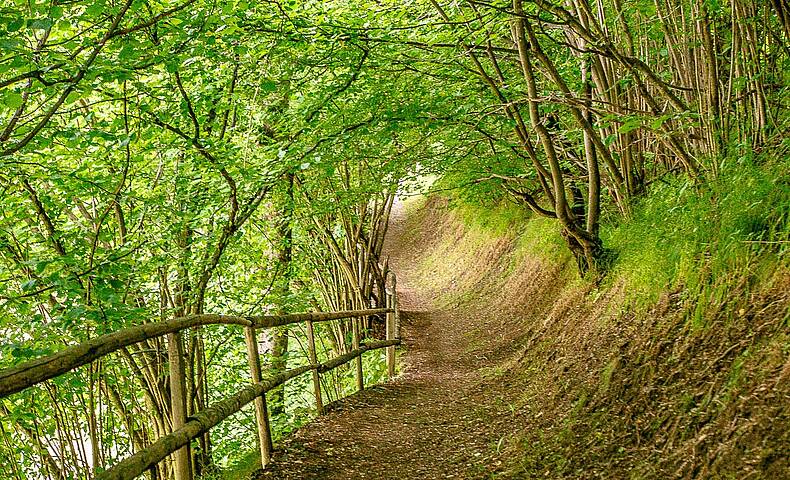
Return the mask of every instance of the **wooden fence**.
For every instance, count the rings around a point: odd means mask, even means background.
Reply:
[[[364,389],[361,355],[367,351],[385,348],[389,379],[395,375],[395,346],[400,344],[400,313],[393,274],[393,287],[387,293],[386,308],[335,312],[323,312],[260,316],[196,315],[131,327],[98,337],[48,356],[37,359],[0,371],[0,399],[73,370],[130,345],[152,338],[167,336],[171,403],[172,432],[160,438],[150,445],[95,476],[96,480],[130,480],[142,474],[172,454],[175,480],[191,480],[193,476],[189,454],[189,446],[192,441],[251,402],[255,403],[255,416],[263,468],[271,461],[272,442],[265,396],[267,392],[301,374],[311,371],[317,412],[322,415],[324,408],[320,386],[320,375],[356,359],[356,381],[358,389]],[[187,418],[183,355],[181,332],[192,327],[213,324],[243,325],[252,384],[235,394]],[[309,364],[277,374],[269,374],[264,378],[261,367],[256,330],[306,322]],[[352,318],[353,342],[352,351],[318,364],[315,342],[314,323]],[[361,342],[361,319],[373,315],[386,315],[386,340]]]

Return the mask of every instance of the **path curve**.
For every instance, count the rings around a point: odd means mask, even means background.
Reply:
[[[404,374],[392,382],[369,387],[364,392],[352,395],[333,404],[326,414],[316,419],[285,440],[275,453],[272,464],[257,479],[322,479],[487,478],[503,465],[499,449],[509,428],[510,407],[502,398],[501,386],[482,382],[481,370],[495,365],[499,345],[479,345],[486,333],[480,331],[486,322],[473,312],[436,310],[431,307],[432,299],[414,287],[417,273],[410,265],[421,253],[414,250],[417,242],[401,241],[416,232],[405,232],[407,221],[402,207],[393,211],[386,249],[392,266],[398,275],[398,290],[402,311],[402,333],[407,352],[401,358]]]

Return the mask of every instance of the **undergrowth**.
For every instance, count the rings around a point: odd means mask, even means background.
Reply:
[[[696,186],[683,178],[670,177],[651,186],[650,193],[636,201],[632,218],[602,228],[603,243],[618,252],[618,259],[609,275],[609,286],[614,279],[624,278],[632,289],[632,299],[643,305],[654,303],[666,290],[684,288],[688,291],[707,298],[723,296],[726,285],[733,275],[746,274],[758,283],[765,280],[781,257],[786,256],[790,229],[790,161],[781,160],[767,168],[745,159],[723,171],[718,178]]]
[[[684,290],[690,294],[722,302],[734,276],[748,276],[751,283],[758,284],[767,280],[779,262],[787,265],[787,254],[790,250],[790,159],[774,159],[767,166],[747,156],[724,166],[717,178],[697,184],[685,178],[669,176],[653,183],[647,194],[634,200],[630,217],[611,216],[604,219],[601,230],[603,244],[617,255],[601,288],[606,290],[618,282],[626,282],[629,306],[645,308],[652,305],[668,290]],[[448,256],[475,250],[492,239],[515,238],[513,266],[525,257],[537,257],[550,262],[568,264],[572,258],[562,237],[557,220],[533,215],[523,207],[503,199],[493,204],[472,204],[458,197],[449,199],[448,205],[478,241],[465,237],[463,245],[446,245]],[[423,207],[426,201],[414,199],[409,206],[413,211]],[[697,317],[704,316],[704,312],[696,312]]]
[[[606,217],[601,228],[604,245],[617,253],[604,282],[597,286],[580,279],[555,220],[534,217],[515,204],[473,205],[459,197],[449,202],[459,207],[446,214],[464,225],[463,232],[451,223],[421,267],[444,276],[465,269],[467,273],[451,279],[460,287],[449,297],[440,295],[438,304],[453,308],[453,302],[473,303],[480,288],[501,272],[502,285],[510,283],[520,264],[538,261],[547,266],[543,274],[554,278],[543,283],[524,283],[521,314],[528,329],[520,362],[508,361],[509,374],[521,379],[525,410],[541,413],[524,419],[523,433],[515,448],[520,459],[504,478],[743,478],[778,478],[790,468],[779,452],[790,443],[790,414],[786,405],[790,347],[788,302],[790,231],[790,160],[743,158],[724,162],[717,178],[695,183],[671,176],[653,183],[644,196],[634,200],[629,218]],[[486,378],[504,378],[508,372],[483,372]],[[546,296],[537,304],[526,297]],[[491,264],[492,251],[501,257]],[[449,282],[445,278],[436,280],[438,286]]]

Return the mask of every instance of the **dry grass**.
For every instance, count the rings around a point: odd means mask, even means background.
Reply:
[[[735,272],[714,289],[727,294],[705,298],[681,288],[665,292],[651,308],[629,307],[627,281],[617,279],[600,292],[577,280],[567,259],[559,263],[529,252],[531,245],[517,241],[517,233],[488,237],[486,232],[463,224],[457,213],[447,210],[441,200],[432,199],[413,218],[411,241],[425,245],[420,279],[437,294],[437,302],[500,320],[498,328],[485,333],[507,338],[511,346],[496,367],[485,372],[486,382],[507,380],[508,386],[497,393],[514,405],[514,430],[497,449],[508,449],[509,467],[500,476],[516,478],[790,478],[790,336],[785,318],[789,307],[790,273],[780,267],[768,281],[750,286],[747,272]],[[697,321],[701,311],[705,321]]]
[[[685,478],[790,479],[790,334],[786,320],[789,304],[790,272],[779,267],[769,279],[753,285],[746,272],[734,273],[705,296],[680,287],[666,291],[651,305],[633,301],[633,287],[625,277],[616,278],[600,291],[578,279],[569,256],[557,254],[542,222],[531,231],[497,228],[485,229],[436,198],[407,205],[398,212],[388,247],[399,276],[401,294],[412,310],[406,317],[407,340],[406,375],[395,384],[344,400],[335,411],[290,438],[277,466],[261,478],[619,478],[644,479]]]

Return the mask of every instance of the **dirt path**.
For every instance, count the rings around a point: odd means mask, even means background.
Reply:
[[[500,448],[504,438],[512,429],[512,415],[507,399],[510,395],[507,386],[483,381],[480,369],[495,367],[507,347],[485,331],[491,319],[472,309],[442,311],[431,309],[432,299],[414,288],[416,272],[408,266],[418,255],[419,242],[401,241],[416,232],[406,232],[403,212],[399,210],[393,214],[387,250],[399,279],[398,289],[402,307],[402,332],[407,351],[401,358],[404,374],[394,382],[369,387],[361,394],[355,394],[334,404],[328,413],[301,429],[277,449],[272,466],[258,479],[322,479],[487,478],[502,465]]]

